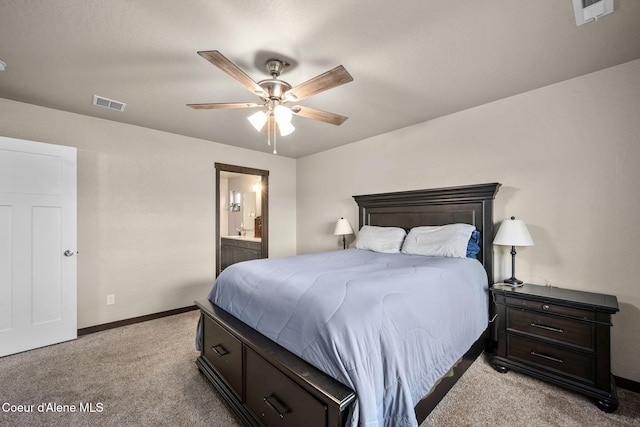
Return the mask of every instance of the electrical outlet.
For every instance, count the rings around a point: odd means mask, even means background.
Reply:
[[[111,305],[115,304],[115,295],[113,294],[109,294],[111,295],[107,295],[107,305]]]

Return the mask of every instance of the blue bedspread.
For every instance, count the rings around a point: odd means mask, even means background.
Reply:
[[[488,325],[488,295],[487,276],[481,264],[473,259],[427,257],[401,254],[384,254],[355,249],[283,258],[257,260],[232,265],[222,272],[208,297],[212,302],[282,346],[354,390],[357,396],[348,426],[417,426],[413,409],[415,405],[467,350]]]

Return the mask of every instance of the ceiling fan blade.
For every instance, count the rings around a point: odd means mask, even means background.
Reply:
[[[243,71],[218,51],[214,50],[215,51],[202,51],[196,52],[201,56],[220,69],[250,91],[263,98],[267,96],[264,90],[252,79]]]
[[[348,119],[348,117],[329,112],[324,111],[308,107],[300,106],[296,105],[296,106],[291,107],[291,111],[295,114],[299,116],[311,119],[320,121],[338,126]]]
[[[201,104],[186,104],[190,107],[196,109],[225,109],[246,108],[251,108],[264,106],[262,104],[252,103],[203,103]]]
[[[284,97],[292,101],[302,100],[311,96],[327,90],[349,82],[353,80],[353,78],[342,65],[337,67],[296,86],[286,92]]]

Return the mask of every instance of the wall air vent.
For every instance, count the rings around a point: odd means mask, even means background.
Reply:
[[[574,12],[577,26],[596,20],[605,15],[612,13],[614,9],[614,0],[573,0]]]
[[[93,98],[93,105],[103,107],[122,112],[126,108],[126,104],[122,102],[109,99],[100,96],[94,95]]]

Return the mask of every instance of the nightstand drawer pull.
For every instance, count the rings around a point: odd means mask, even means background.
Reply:
[[[220,357],[222,357],[230,353],[226,349],[221,345],[223,344],[219,344],[211,347],[212,350]]]
[[[542,306],[543,310],[549,310],[550,306],[547,304],[545,304]]]
[[[536,351],[531,351],[530,354],[534,356],[542,358],[548,360],[560,363],[564,363],[565,362],[561,359],[555,358],[550,356],[535,352]]]
[[[529,324],[531,325],[530,326],[546,330],[561,333],[565,332],[564,331],[563,329],[559,328],[551,327],[533,322]]]

